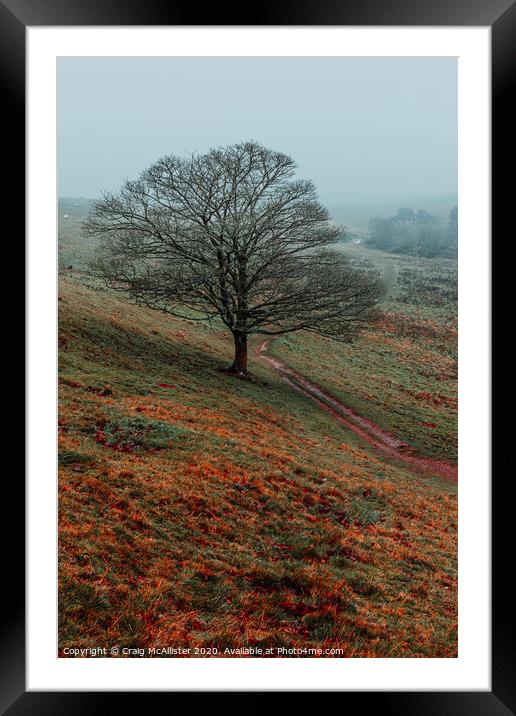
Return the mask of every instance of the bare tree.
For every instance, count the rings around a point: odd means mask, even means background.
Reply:
[[[342,228],[331,226],[327,210],[320,205],[313,183],[294,178],[295,165],[292,158],[251,141],[185,158],[165,155],[134,181],[127,181],[118,194],[107,194],[96,203],[84,228],[87,234],[102,237],[99,254],[92,269],[112,287],[126,292],[134,301],[186,319],[209,320],[218,316],[234,336],[235,354],[230,370],[238,375],[247,374],[247,339],[252,334],[276,335],[302,329],[340,340],[349,338],[383,292],[376,276],[353,269],[340,253],[329,250]]]

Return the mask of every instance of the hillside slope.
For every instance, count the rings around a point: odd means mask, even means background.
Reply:
[[[59,648],[89,646],[93,643],[130,647],[177,646],[225,649],[252,645],[341,649],[340,655],[351,657],[456,657],[456,485],[451,481],[419,475],[372,452],[370,447],[258,362],[251,365],[255,382],[234,379],[219,371],[231,357],[231,343],[221,328],[179,321],[131,304],[108,292],[90,289],[71,276],[60,280],[59,302],[60,388],[59,443],[60,607]],[[322,363],[327,347],[324,342],[312,341],[310,362]]]

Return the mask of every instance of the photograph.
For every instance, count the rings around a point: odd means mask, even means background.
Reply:
[[[458,655],[458,155],[458,57],[176,56],[146,57],[58,56],[57,63],[58,377],[58,657],[63,658],[191,658],[456,659]]]

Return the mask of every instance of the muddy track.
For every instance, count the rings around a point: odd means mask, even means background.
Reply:
[[[313,382],[308,380],[277,358],[268,354],[267,350],[271,339],[266,339],[256,346],[255,350],[258,357],[272,367],[280,376],[289,385],[297,392],[310,399],[357,435],[383,454],[406,464],[416,472],[437,475],[451,479],[457,480],[457,466],[450,462],[417,455],[411,447],[383,429],[370,420],[361,416]]]

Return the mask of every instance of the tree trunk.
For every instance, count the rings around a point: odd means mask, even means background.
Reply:
[[[243,376],[247,375],[247,334],[241,331],[235,331],[233,332],[235,348],[235,354],[233,363],[230,367],[229,370],[239,376]]]

